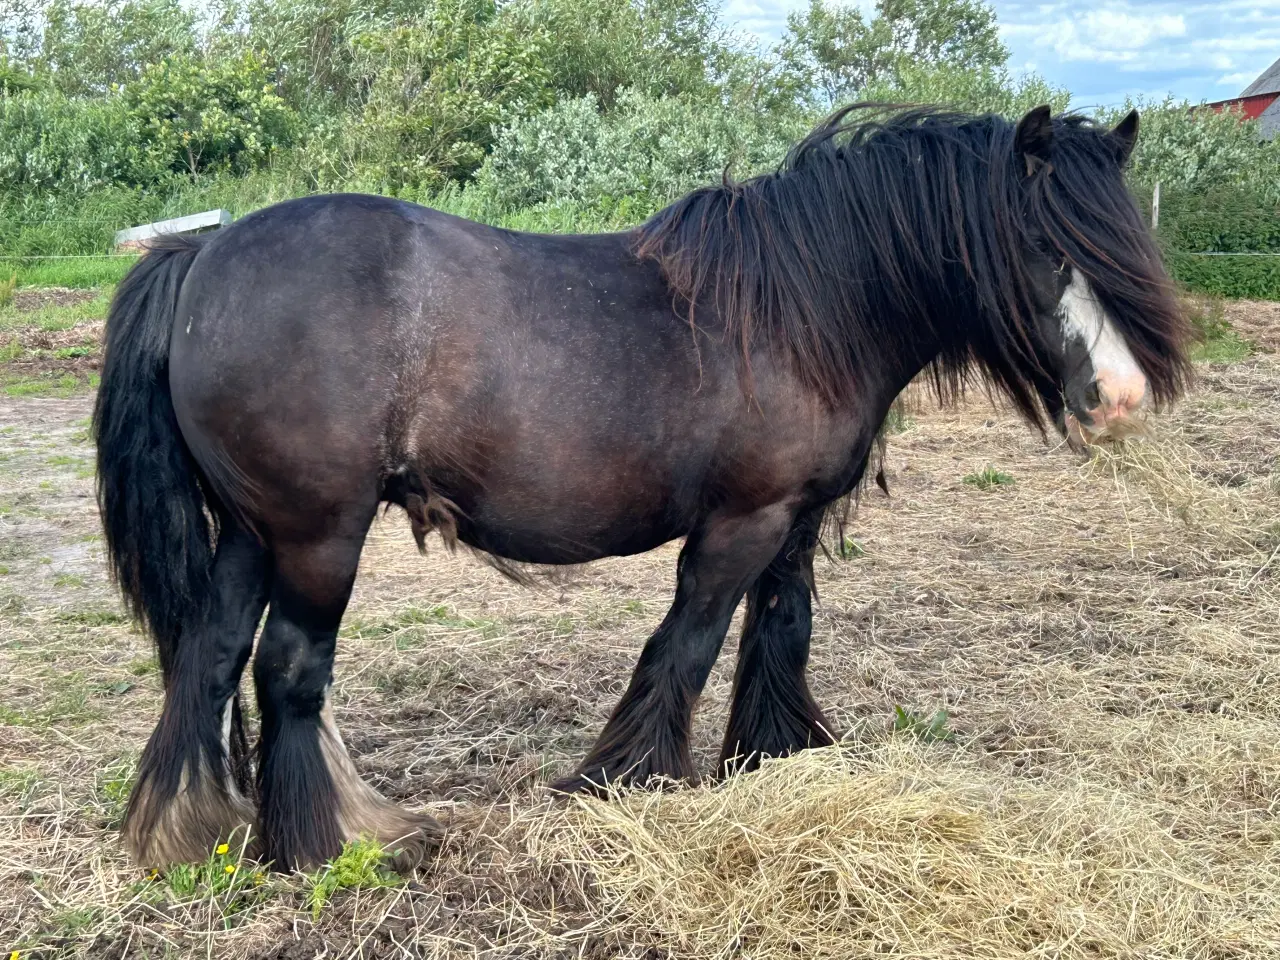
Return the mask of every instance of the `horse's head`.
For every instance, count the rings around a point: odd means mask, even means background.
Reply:
[[[1137,140],[1139,117],[1133,110],[1111,131],[1071,118],[1054,120],[1045,106],[1029,112],[1014,133],[1014,165],[1022,179],[1022,273],[1034,314],[1032,337],[1040,364],[1056,382],[1041,387],[1042,398],[1062,433],[1075,442],[1077,427],[1086,439],[1129,432],[1141,407],[1176,397],[1186,376],[1186,328],[1159,255],[1123,181],[1123,168]]]

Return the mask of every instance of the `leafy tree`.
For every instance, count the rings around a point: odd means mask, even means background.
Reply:
[[[544,56],[550,83],[559,94],[573,98],[593,94],[605,109],[612,108],[619,90],[630,88],[655,96],[683,94],[707,95],[713,92],[710,74],[718,58],[727,52],[714,0],[513,0],[502,12],[514,30],[548,38]]]
[[[139,133],[144,149],[155,166],[192,175],[223,168],[240,174],[264,162],[278,149],[289,144],[296,133],[296,115],[276,92],[264,58],[247,52],[238,57],[210,64],[188,57],[169,58],[145,69],[140,79],[124,88],[123,102]]]
[[[1187,101],[1176,101],[1171,97],[1161,101],[1128,101],[1118,110],[1103,112],[1101,119],[1112,124],[1134,107],[1140,110],[1140,133],[1129,167],[1130,177],[1134,182],[1150,186],[1159,181],[1163,188],[1201,193],[1232,185],[1247,187],[1272,203],[1280,201],[1280,142],[1263,140],[1256,121],[1246,120],[1237,113],[1196,109]]]
[[[43,25],[38,46],[30,63],[40,73],[45,74],[55,88],[71,97],[106,93],[111,87],[136,80],[148,66],[167,57],[191,56],[196,50],[196,23],[194,15],[177,0],[106,0],[92,3],[85,0],[50,0],[39,13]]]
[[[537,110],[553,99],[544,54],[550,41],[544,32],[518,30],[516,24],[498,16],[494,0],[435,0],[414,21],[364,33],[355,39],[355,69],[369,88],[357,118],[338,131],[328,126],[321,163],[343,167],[363,181],[384,188],[430,185],[467,178],[481,163],[494,138],[494,128],[513,115]]]
[[[278,67],[278,81],[283,96],[297,108],[331,116],[337,111],[357,106],[368,90],[369,77],[359,69],[359,37],[410,21],[424,4],[410,0],[245,0],[243,8],[236,5],[240,0],[222,0],[221,21],[231,27],[236,41],[252,49],[267,50]]]
[[[11,94],[39,89],[40,84],[37,78],[17,64],[0,55],[0,95]]]
[[[1012,118],[1021,116],[1037,105],[1048,104],[1055,113],[1067,110],[1071,93],[1064,88],[1054,87],[1035,74],[1014,78],[1005,69],[992,67],[966,68],[949,65],[927,66],[902,64],[892,82],[876,82],[859,94],[869,100],[932,105],[970,112],[992,112]]]
[[[780,49],[781,56],[827,106],[832,106],[876,83],[900,84],[905,68],[940,66],[972,70],[995,69],[1005,66],[1009,55],[999,38],[994,10],[983,0],[877,0],[874,16],[868,20],[859,9],[822,0],[811,0],[807,10],[789,14],[787,31]]]

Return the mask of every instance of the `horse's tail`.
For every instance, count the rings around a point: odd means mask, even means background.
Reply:
[[[97,490],[110,570],[132,615],[154,636],[164,677],[169,680],[183,623],[200,614],[209,600],[213,532],[197,467],[179,429],[172,402],[169,381],[169,348],[180,288],[203,243],[192,238],[168,237],[155,241],[119,285],[109,309],[105,334],[105,357],[93,419],[94,436],[97,446]]]

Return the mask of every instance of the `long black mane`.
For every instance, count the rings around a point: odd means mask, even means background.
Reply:
[[[1031,281],[1021,252],[1038,241],[1087,278],[1117,323],[1146,375],[1157,403],[1177,396],[1187,376],[1182,316],[1158,251],[1123,180],[1120,150],[1108,131],[1080,115],[1054,119],[1054,159],[1031,170],[1015,149],[1015,124],[998,116],[860,104],[840,110],[793,148],[775,173],[695,190],[637,228],[636,253],[659,262],[673,291],[686,303],[691,324],[696,310],[714,307],[726,336],[738,342],[749,367],[749,352],[763,344],[789,350],[804,381],[833,404],[846,400],[888,356],[928,363],[941,396],[955,397],[978,368],[1035,424],[1043,422],[1038,401],[1053,384],[1032,350]],[[939,355],[915,356],[928,341],[942,345]]]

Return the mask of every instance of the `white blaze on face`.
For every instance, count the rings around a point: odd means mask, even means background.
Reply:
[[[1122,336],[1085,277],[1071,269],[1071,280],[1064,292],[1057,311],[1062,323],[1064,340],[1068,342],[1074,339],[1081,341],[1088,349],[1101,402],[1098,408],[1087,411],[1098,429],[1113,420],[1125,418],[1139,406],[1146,393],[1147,381]]]

